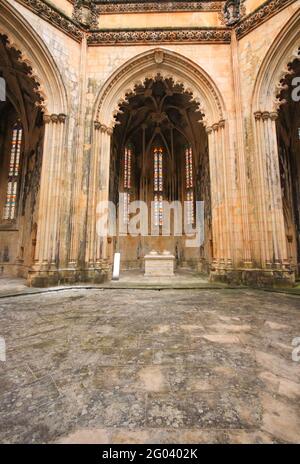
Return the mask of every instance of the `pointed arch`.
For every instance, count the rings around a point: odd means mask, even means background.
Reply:
[[[45,44],[27,21],[13,6],[6,2],[1,2],[0,7],[0,32],[7,36],[11,47],[21,51],[21,59],[32,69],[31,74],[34,79],[40,84],[39,93],[43,94],[45,105],[45,111],[50,114],[68,114],[68,106],[67,95],[61,75],[53,58]]]
[[[200,104],[200,109],[204,115],[204,125],[211,126],[221,120],[226,119],[226,114],[225,105],[221,94],[216,85],[207,73],[194,62],[175,52],[160,48],[156,48],[138,55],[128,61],[117,70],[112,75],[106,82],[100,91],[95,104],[94,113],[94,120],[100,122],[110,128],[113,128],[115,124],[114,115],[116,115],[119,109],[119,104],[124,101],[127,93],[131,93],[136,85],[142,83],[148,78],[150,79],[159,74],[164,78],[172,77],[175,82],[183,85],[184,90],[192,93],[196,102]]]
[[[300,45],[300,10],[298,10],[281,31],[271,46],[262,63],[255,83],[252,100],[252,107],[253,113],[264,111],[276,112],[280,104],[278,96],[282,87],[281,81],[289,72],[288,64],[296,59],[300,59],[299,49]]]
[[[289,20],[280,32],[270,47],[260,67],[254,87],[252,97],[252,109],[254,144],[253,156],[256,175],[256,191],[257,211],[261,237],[260,244],[260,251],[262,266],[270,269],[274,264],[285,273],[289,266],[289,262],[285,229],[281,184],[276,123],[278,116],[278,110],[282,102],[279,97],[283,86],[282,82],[285,76],[291,72],[289,64],[299,57],[300,35],[300,11],[298,10]]]

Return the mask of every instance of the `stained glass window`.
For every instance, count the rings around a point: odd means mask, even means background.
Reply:
[[[185,148],[185,157],[186,179],[186,197],[187,203],[186,201],[187,211],[187,220],[188,224],[193,224],[194,222],[194,197],[193,186],[194,188],[193,179],[193,154],[192,149],[190,146]]]
[[[163,223],[163,148],[159,147],[155,147],[154,150],[154,224],[157,226],[161,226]]]
[[[187,147],[185,152],[186,168],[186,189],[193,188],[193,170],[192,153],[192,149],[191,147]]]
[[[11,149],[10,154],[10,160],[8,178],[7,192],[6,197],[6,201],[4,209],[3,219],[8,220],[13,220],[16,215],[16,207],[18,188],[20,169],[20,161],[22,140],[23,132],[22,126],[19,122],[14,125],[12,135]]]
[[[126,192],[124,192],[124,199],[123,210],[123,214],[124,224],[128,224],[129,220],[129,211],[130,197],[130,193]]]
[[[129,210],[130,198],[130,194],[132,175],[132,164],[133,150],[131,145],[127,145],[124,150],[123,169],[123,174],[124,200],[123,209],[124,217],[123,215],[124,224],[128,224],[129,220]]]
[[[126,147],[125,146],[124,161],[124,188],[127,189],[127,188],[130,189],[131,187],[131,178],[132,158],[132,147],[130,146]]]

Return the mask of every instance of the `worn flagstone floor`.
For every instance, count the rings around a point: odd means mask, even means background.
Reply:
[[[6,341],[6,362],[0,361],[0,443],[43,443],[47,442],[80,443],[254,443],[300,442],[300,362],[292,361],[292,340],[300,335],[300,297],[250,290],[126,290],[77,289],[34,295],[24,295],[0,300],[0,336]]]

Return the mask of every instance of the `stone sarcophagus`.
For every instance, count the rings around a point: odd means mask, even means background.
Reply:
[[[169,251],[165,251],[161,254],[155,251],[151,251],[149,254],[144,257],[145,265],[145,277],[155,277],[174,276],[174,268],[175,258]]]

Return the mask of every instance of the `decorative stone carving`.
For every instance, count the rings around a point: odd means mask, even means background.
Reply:
[[[207,2],[197,1],[155,1],[143,1],[135,2],[131,0],[123,1],[122,2],[107,0],[102,0],[98,7],[100,13],[119,13],[142,12],[147,12],[158,11],[163,12],[176,11],[221,11],[224,5],[224,1],[211,1]]]
[[[97,6],[94,1],[91,1],[90,4],[90,12],[89,16],[88,25],[90,28],[91,29],[97,29],[98,25],[98,20],[99,12]]]
[[[72,18],[76,21],[80,23],[82,22],[83,18],[82,5],[83,7],[83,0],[75,0],[74,2]]]
[[[156,51],[154,55],[154,59],[157,64],[161,64],[163,62],[164,58],[164,54],[162,50],[158,50],[160,51]]]
[[[140,56],[125,65],[114,74],[102,90],[97,101],[97,108],[95,120],[107,120],[112,128],[115,124],[115,120],[111,118],[111,113],[119,111],[118,103],[126,98],[126,94],[132,92],[136,84],[144,82],[145,79],[156,78],[158,71],[157,66],[153,67],[155,60],[154,54],[161,49],[156,49]],[[172,76],[176,81],[176,83],[183,85],[185,90],[190,89],[194,96],[195,101],[200,105],[199,110],[203,113],[204,117],[202,122],[205,126],[209,120],[216,121],[224,119],[223,111],[219,95],[214,87],[204,73],[190,65],[190,62],[184,60],[176,54],[163,50],[164,56],[164,60],[159,71],[163,78],[170,78],[170,70],[165,71],[163,67],[173,66],[173,71]],[[114,97],[110,96],[108,107],[105,102],[109,94],[113,94],[120,83],[127,74],[133,76],[129,89],[128,82],[120,94],[119,91]],[[205,90],[204,93],[199,92],[198,83]],[[208,107],[213,110],[216,114],[211,114],[207,111]],[[214,99],[208,104],[208,95]],[[138,77],[134,78],[135,72],[139,72]],[[194,84],[196,79],[197,85]],[[179,75],[175,74],[179,71]],[[186,75],[187,69],[189,70]]]
[[[52,115],[47,114],[43,114],[43,120],[44,124],[48,124],[51,122],[55,124],[60,123],[64,124],[66,120],[67,116],[65,114],[59,113],[61,114],[50,114]]]
[[[86,26],[90,29],[96,29],[98,26],[98,8],[93,0],[75,0],[74,3],[73,13],[72,16],[74,20]]]
[[[240,7],[241,1],[239,0],[227,0],[224,6],[224,10],[225,24],[229,26],[231,26],[235,24],[239,21],[240,17]]]
[[[77,41],[81,41],[83,34],[82,30],[70,19],[66,15],[60,11],[40,0],[18,0],[19,2],[56,27],[57,27],[65,32]]]
[[[124,31],[120,30],[102,31],[94,32],[89,35],[87,40],[89,45],[125,44],[154,43],[201,43],[205,42],[216,43],[230,43],[231,39],[231,33],[229,29],[219,28],[210,29],[204,28],[202,29],[185,29],[159,30],[155,29],[149,30],[128,30]]]
[[[228,26],[236,26],[237,38],[242,37],[278,11],[296,0],[268,0],[261,6],[249,15],[245,16],[244,0],[234,0],[202,2],[165,1],[155,2],[140,2],[136,3],[131,0],[123,0],[122,3],[104,0],[98,3],[97,0],[74,0],[74,8],[72,19],[59,10],[42,0],[17,0],[22,4],[53,25],[62,30],[77,41],[81,41],[85,32],[97,29],[99,13],[121,13],[137,11],[172,11],[176,10],[189,11],[215,11],[219,12],[222,23]],[[105,45],[113,43],[119,44],[136,43],[181,43],[198,43],[207,42],[230,43],[230,32],[227,28],[203,29],[189,29],[175,30],[135,30],[99,32],[88,35],[88,44],[93,45]],[[83,16],[83,7],[87,12]]]
[[[267,111],[258,111],[254,113],[255,120],[261,120],[259,119],[265,120],[270,119],[274,121],[275,120],[278,118],[278,113],[274,111],[271,112]]]
[[[261,7],[255,10],[255,11],[248,15],[237,25],[236,30],[237,37],[240,39],[248,33],[253,29],[257,27],[263,22],[277,12],[288,5],[294,2],[294,0],[267,0]]]
[[[296,46],[288,56],[286,56],[286,64],[283,68],[279,74],[278,72],[277,82],[274,90],[274,94],[275,108],[277,111],[283,105],[287,103],[287,101],[284,97],[284,91],[288,89],[289,87],[287,83],[287,78],[294,75],[294,70],[292,64],[296,62],[296,61],[300,61],[300,47]]]
[[[23,54],[20,50],[20,44],[12,42],[10,38],[8,38],[6,34],[0,31],[0,39],[3,38],[3,43],[7,50],[13,50],[16,55],[18,56],[17,61],[24,65],[25,73],[32,82],[32,89],[36,97],[35,106],[41,109],[41,111],[45,111],[47,101],[46,100],[46,93],[43,87],[36,71],[33,64],[27,56]],[[9,72],[12,73],[12,68]]]

